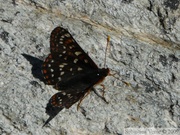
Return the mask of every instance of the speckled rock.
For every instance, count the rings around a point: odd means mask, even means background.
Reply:
[[[26,134],[41,135],[57,135],[61,134],[66,135],[78,134],[101,135],[119,135],[123,134],[124,128],[131,128],[135,127],[147,128],[151,127],[160,128],[175,128],[180,127],[180,28],[180,8],[178,0],[162,0],[158,1],[146,0],[109,0],[105,1],[93,0],[89,1],[79,0],[39,0],[38,2],[31,0],[0,0],[0,60],[1,64],[0,69],[0,134],[4,135],[8,134],[19,135]],[[46,105],[52,95],[57,92],[54,88],[43,83],[41,71],[41,65],[46,56],[49,54],[49,39],[51,31],[58,26],[68,29],[79,44],[99,66],[103,68],[107,34],[111,36],[110,48],[107,55],[107,65],[115,75],[115,77],[108,76],[104,82],[106,89],[105,98],[109,103],[104,102],[100,97],[102,88],[99,86],[95,86],[96,92],[92,92],[83,101],[78,112],[76,108],[77,103],[69,109],[63,109],[49,124],[42,128],[42,126],[49,116],[45,112]],[[121,80],[125,81],[131,84],[130,86],[124,84]]]

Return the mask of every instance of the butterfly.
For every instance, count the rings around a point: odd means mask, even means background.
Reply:
[[[55,89],[59,90],[59,92],[53,95],[50,99],[47,105],[46,109],[46,113],[51,117],[47,120],[44,125],[45,125],[54,117],[64,108],[70,108],[74,104],[79,101],[78,107],[83,99],[90,93],[93,86],[103,81],[110,73],[109,68],[99,68],[83,49],[82,49],[67,30],[61,27],[56,27],[52,32],[50,38],[50,53],[43,63],[42,68],[42,72],[44,77],[45,83],[49,85],[53,85]]]

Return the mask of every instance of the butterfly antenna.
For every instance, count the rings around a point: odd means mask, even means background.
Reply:
[[[107,39],[107,43],[106,47],[105,54],[104,67],[105,69],[106,63],[107,52],[110,45],[110,36],[108,34]]]

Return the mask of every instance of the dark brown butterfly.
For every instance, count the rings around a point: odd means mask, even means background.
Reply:
[[[78,107],[80,103],[86,95],[90,92],[92,87],[97,84],[103,81],[105,77],[109,74],[110,70],[107,68],[98,68],[98,67],[88,55],[88,54],[83,51],[83,50],[73,38],[69,32],[63,28],[61,27],[57,27],[52,31],[50,39],[50,50],[51,52],[44,62],[42,67],[42,71],[44,76],[45,82],[50,85],[53,85],[55,89],[59,90],[59,92],[52,96],[48,103],[46,109],[46,113],[51,117],[45,122],[44,126],[64,108],[70,108],[75,102],[79,101]]]

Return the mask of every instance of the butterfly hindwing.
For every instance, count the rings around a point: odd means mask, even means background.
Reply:
[[[49,103],[52,103],[50,104],[54,107],[58,107],[67,108],[67,109],[69,108],[75,103],[82,97],[83,97],[86,92],[84,91],[83,93],[83,91],[80,93],[67,93],[62,91],[60,92],[59,92],[53,95],[50,100]]]
[[[85,93],[85,91],[82,93],[77,93],[73,94],[67,93],[60,91],[62,92],[59,92],[53,95],[50,99],[46,107],[46,113],[50,116],[46,121],[43,126],[44,126],[52,120],[63,108],[67,108],[67,109],[69,108],[80,99],[83,98],[83,97]]]

